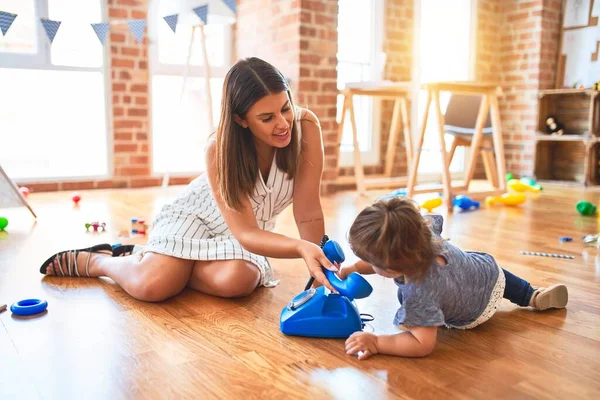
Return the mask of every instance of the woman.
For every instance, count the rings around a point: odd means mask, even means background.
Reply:
[[[204,293],[224,297],[248,296],[259,285],[274,286],[273,271],[266,257],[283,258],[303,258],[311,275],[333,291],[320,266],[336,271],[317,244],[324,234],[324,222],[319,191],[323,165],[323,147],[320,127],[316,116],[308,110],[295,108],[287,81],[279,71],[268,63],[257,58],[247,58],[235,64],[225,77],[220,120],[216,135],[210,139],[206,149],[207,171],[191,183],[173,203],[165,205],[155,220],[146,247],[122,246],[114,249],[107,243],[84,249],[63,251],[52,256],[42,265],[40,272],[48,275],[69,276],[110,277],[132,296],[140,300],[153,302],[165,300],[181,292],[186,286]],[[294,215],[301,239],[292,238],[272,232],[277,215],[293,202]]]

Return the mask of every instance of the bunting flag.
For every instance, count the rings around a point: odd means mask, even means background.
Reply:
[[[178,14],[172,14],[174,15],[169,15],[162,18],[165,20],[165,21],[169,26],[173,32],[174,33],[176,33],[176,29],[178,20]]]
[[[1,29],[3,35],[6,35],[9,29],[16,18],[18,14],[7,13],[9,12],[0,11],[0,31]]]
[[[109,31],[109,23],[107,22],[103,22],[99,23],[92,23],[91,25],[94,31],[102,45],[104,45],[107,35]]]
[[[144,36],[144,32],[146,25],[146,20],[142,19],[135,19],[131,20],[128,20],[127,22],[129,26],[130,30],[135,37],[137,42],[140,43],[143,41]]]
[[[50,43],[52,43],[56,35],[61,24],[61,21],[57,21],[41,18],[40,19],[40,20],[43,26],[47,36],[50,41]]]
[[[208,11],[208,4],[206,5],[200,6],[193,9],[194,13],[200,18],[204,25],[208,24],[207,23]]]
[[[231,11],[235,14],[236,12],[236,0],[223,0],[223,1]]]

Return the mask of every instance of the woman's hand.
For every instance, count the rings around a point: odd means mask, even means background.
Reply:
[[[371,356],[379,353],[378,344],[378,338],[375,334],[364,332],[354,332],[346,341],[345,346],[346,353],[350,355],[356,354],[362,352],[358,356],[358,360],[363,360],[368,358]]]
[[[327,258],[321,248],[315,244],[307,241],[301,240],[298,250],[300,255],[304,260],[309,271],[310,275],[314,277],[316,281],[325,286],[330,290],[335,293],[337,292],[327,279],[322,269],[322,267],[334,272],[339,271]]]

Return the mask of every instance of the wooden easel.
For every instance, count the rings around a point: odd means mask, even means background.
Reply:
[[[412,142],[406,100],[411,95],[411,82],[360,82],[347,84],[344,89],[340,92],[344,97],[341,119],[338,129],[337,144],[339,149],[341,142],[345,121],[346,113],[349,113],[352,130],[354,153],[354,167],[355,173],[354,177],[338,177],[336,183],[344,185],[355,183],[359,194],[364,195],[367,188],[399,187],[407,183],[407,177],[392,177],[392,170],[400,126],[402,122],[408,164],[409,166],[412,158]],[[353,97],[358,95],[375,97],[394,100],[394,107],[387,147],[386,162],[384,174],[365,178],[358,142],[354,108]]]
[[[501,94],[501,89],[497,84],[477,82],[439,82],[423,84],[422,88],[427,90],[427,99],[415,155],[410,170],[407,191],[407,196],[412,196],[413,194],[439,192],[440,186],[424,188],[415,188],[421,152],[427,125],[430,106],[433,100],[438,123],[438,136],[442,161],[442,175],[444,200],[449,210],[451,210],[453,196],[459,194],[469,194],[475,196],[499,195],[505,192],[506,186],[505,178],[506,170],[498,101],[497,95]],[[448,156],[445,143],[444,116],[441,111],[440,102],[440,95],[442,91],[465,94],[481,95],[482,99],[475,128],[476,131],[471,141],[470,154],[465,173],[464,186],[452,187],[449,169]],[[497,174],[496,180],[497,186],[494,190],[486,192],[472,192],[468,190],[475,170],[476,158],[479,153],[483,136],[483,130],[487,116],[491,110],[493,140],[496,156],[496,168],[493,172]]]

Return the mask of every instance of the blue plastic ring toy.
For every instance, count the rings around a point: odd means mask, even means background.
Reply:
[[[47,308],[48,304],[47,301],[38,299],[26,299],[17,302],[11,305],[11,312],[15,314],[24,316],[36,314],[43,312]]]

